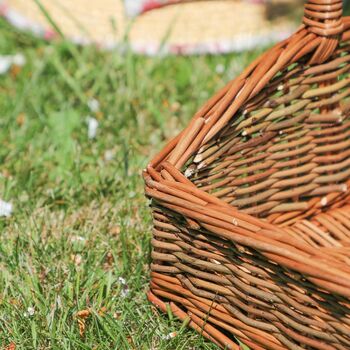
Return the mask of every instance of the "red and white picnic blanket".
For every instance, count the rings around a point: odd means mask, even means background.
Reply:
[[[115,21],[120,31],[131,32],[128,43],[133,51],[144,55],[175,54],[185,55],[194,54],[216,54],[246,50],[265,45],[284,39],[294,30],[294,26],[289,23],[283,23],[272,26],[267,18],[263,18],[264,14],[262,7],[272,0],[244,0],[228,1],[230,9],[234,2],[237,10],[232,18],[228,20],[229,14],[222,9],[216,12],[215,0],[206,0],[207,12],[205,21],[201,14],[204,10],[200,0],[89,0],[91,5],[88,9],[80,7],[86,0],[77,1],[73,0],[45,0],[46,6],[50,5],[54,20],[67,38],[80,45],[94,44],[103,49],[125,49],[125,44],[121,36],[115,36],[115,27],[111,25],[111,17],[118,17],[119,21]],[[33,0],[0,0],[0,15],[7,19],[13,26],[25,31],[29,31],[48,40],[55,38],[57,34],[51,24],[33,15],[34,10],[38,11]],[[168,19],[158,9],[164,6],[191,3],[191,12],[184,16],[185,20],[171,28],[171,38],[169,29],[174,23]],[[253,16],[259,21],[249,21],[247,27],[244,18]],[[65,5],[67,9],[67,17],[63,13],[57,4]],[[222,15],[227,21],[218,20]],[[194,20],[187,23],[186,18],[191,18]],[[218,4],[227,3],[220,0]],[[32,10],[29,16],[27,9]],[[213,11],[208,13],[208,7]],[[128,27],[129,21],[133,26]],[[145,12],[149,16],[142,16]],[[56,7],[60,10],[55,13]],[[182,8],[187,10],[187,5]],[[228,28],[225,32],[222,28]]]
[[[188,2],[190,1],[188,0],[124,0],[125,7],[127,15],[131,17],[134,17],[148,11],[163,7],[164,6],[181,3]],[[259,4],[264,3],[269,0],[242,0],[251,3],[255,3]],[[191,1],[195,1],[197,0],[193,0]]]

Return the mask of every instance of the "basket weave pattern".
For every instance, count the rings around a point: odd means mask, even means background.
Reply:
[[[188,319],[189,325],[222,348],[239,349],[236,339],[255,349],[350,349],[350,76],[350,18],[342,17],[342,2],[338,0],[311,0],[306,3],[302,27],[292,36],[269,50],[214,96],[198,111],[186,129],[166,146],[151,162],[143,174],[146,185],[146,195],[151,199],[154,223],[152,246],[151,285],[148,299],[163,311],[169,309],[182,320]]]

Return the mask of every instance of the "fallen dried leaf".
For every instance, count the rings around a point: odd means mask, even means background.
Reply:
[[[105,257],[104,269],[107,270],[111,268],[113,266],[114,260],[113,254],[110,252],[108,252]]]
[[[5,178],[10,178],[11,176],[11,174],[8,169],[7,170],[6,168],[2,170],[2,174],[0,174],[0,178],[2,176]]]
[[[83,319],[85,319],[91,315],[91,311],[88,309],[83,309],[85,310],[81,310],[76,313],[76,317]]]
[[[102,307],[98,312],[98,313],[100,316],[104,316],[107,310],[106,307]]]
[[[131,336],[127,336],[127,340],[132,349],[132,350],[136,350],[136,348],[132,337]]]
[[[86,327],[85,322],[84,320],[78,319],[79,334],[82,338],[84,336]]]
[[[82,256],[79,254],[73,254],[71,255],[71,259],[77,267],[78,266],[82,263]]]
[[[22,67],[18,65],[12,65],[12,67],[10,69],[10,73],[13,78],[16,78],[22,70]]]
[[[26,117],[25,113],[20,113],[17,117],[16,119],[16,123],[20,126],[22,126],[25,122]]]
[[[114,225],[116,226],[111,227],[109,231],[109,233],[113,236],[118,236],[120,233],[120,227],[118,225]]]
[[[47,268],[42,267],[39,274],[39,279],[41,283],[45,283],[47,275],[48,275],[49,271],[49,269]]]
[[[98,111],[94,114],[96,115],[96,119],[98,120],[102,120],[104,115],[101,111]]]
[[[14,298],[11,298],[9,301],[10,304],[16,306],[22,305],[20,304],[22,303],[18,300]]]
[[[75,316],[76,316],[78,324],[79,329],[79,333],[81,337],[83,337],[85,333],[86,327],[86,319],[91,315],[91,311],[89,309],[85,309],[77,312]]]
[[[4,350],[16,350],[16,344],[13,342],[12,342],[7,346],[6,346]]]
[[[114,311],[113,318],[116,319],[120,319],[121,315],[121,312],[117,311],[115,313]]]

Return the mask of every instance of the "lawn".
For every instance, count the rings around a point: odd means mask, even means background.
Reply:
[[[196,110],[216,90],[238,74],[260,52],[211,57],[139,57],[130,52],[101,52],[92,47],[77,47],[64,40],[51,44],[16,31],[0,19],[0,55],[23,54],[27,63],[22,67],[13,66],[9,72],[0,76],[0,199],[13,204],[13,212],[9,218],[0,217],[0,349],[132,349],[137,350],[218,349],[171,316],[161,314],[146,300],[149,276],[151,225],[148,203],[144,196],[141,171],[168,139],[174,136],[184,127]],[[97,134],[88,128],[88,120],[98,121]]]

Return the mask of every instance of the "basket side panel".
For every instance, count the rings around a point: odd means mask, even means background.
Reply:
[[[258,251],[235,243],[210,230],[212,226],[182,215],[178,211],[167,208],[167,204],[154,201],[152,206],[154,221],[154,228],[151,273],[151,300],[158,306],[162,303],[169,303],[171,310],[181,318],[188,317],[194,328],[205,333],[204,335],[224,348],[229,344],[233,349],[238,339],[253,349],[333,349],[348,348],[350,343],[350,304],[347,298],[326,291],[312,283],[301,274],[284,267],[269,259]],[[204,332],[203,325],[207,326]]]

